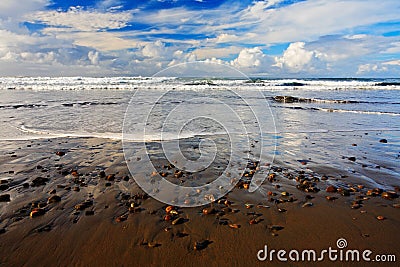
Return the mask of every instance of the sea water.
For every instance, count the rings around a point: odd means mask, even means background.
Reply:
[[[260,146],[266,158],[280,162],[295,168],[306,162],[310,166],[315,165],[328,166],[356,174],[362,179],[378,186],[395,186],[400,177],[400,79],[366,79],[208,79],[152,77],[109,77],[105,78],[63,77],[53,78],[43,77],[0,78],[0,140],[9,140],[66,137],[99,137],[117,139],[127,138],[131,141],[157,141],[209,136],[225,135],[231,142],[241,140],[243,146],[238,146],[243,153],[248,152],[247,145]],[[350,161],[349,157],[355,157],[357,161]]]

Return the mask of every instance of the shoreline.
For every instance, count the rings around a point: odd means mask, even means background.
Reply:
[[[338,238],[346,238],[349,248],[370,249],[376,254],[398,254],[398,245],[400,218],[400,198],[389,200],[381,197],[382,192],[377,196],[367,196],[369,187],[352,177],[334,181],[338,170],[315,166],[315,170],[322,169],[328,180],[311,180],[320,176],[312,172],[312,167],[294,169],[283,162],[273,164],[272,173],[276,174],[271,181],[265,180],[260,190],[250,193],[244,188],[234,188],[226,197],[230,204],[221,201],[201,207],[187,208],[174,207],[178,214],[166,221],[166,205],[149,197],[137,186],[127,168],[123,154],[121,142],[97,138],[57,138],[13,142],[1,141],[0,168],[2,190],[0,195],[10,194],[10,202],[0,202],[0,239],[0,263],[10,266],[21,265],[107,265],[116,266],[137,264],[144,266],[156,266],[181,264],[199,266],[208,260],[219,266],[238,265],[265,265],[270,263],[257,261],[257,252],[267,246],[272,249],[310,249],[321,250],[336,246]],[[330,185],[335,185],[338,192],[325,192]],[[31,218],[31,212],[35,209],[44,213]],[[310,262],[293,262],[294,265],[310,266]],[[305,192],[312,187],[318,188],[319,192]],[[56,155],[57,150],[66,153],[62,156]],[[324,260],[324,266],[335,264]],[[178,218],[182,218],[178,223],[171,223]],[[378,220],[377,216],[383,216],[384,220]]]

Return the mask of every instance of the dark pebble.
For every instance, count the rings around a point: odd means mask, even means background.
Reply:
[[[54,195],[48,198],[48,203],[54,203],[59,202],[61,201],[61,197],[57,195]]]
[[[5,195],[0,195],[0,202],[10,202],[10,195],[8,194],[3,194]]]
[[[387,143],[388,142],[387,139],[380,139],[379,142],[382,143]]]
[[[0,191],[3,191],[8,189],[9,187],[9,185],[7,184],[1,184],[0,187]]]

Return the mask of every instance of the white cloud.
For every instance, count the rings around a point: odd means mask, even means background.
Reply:
[[[394,60],[381,63],[384,65],[387,65],[400,66],[400,58],[399,60]]]
[[[107,29],[119,29],[124,27],[128,25],[128,21],[132,18],[131,12],[105,13],[93,11],[86,11],[79,8],[70,8],[67,12],[49,11],[39,11],[25,17],[32,22],[38,22],[46,24],[50,26],[65,27],[70,28],[74,30],[81,31],[85,31],[89,32]]]
[[[317,61],[320,54],[314,51],[308,51],[305,47],[305,42],[297,42],[295,43],[291,43],[287,49],[284,52],[282,57],[275,57],[276,66],[282,69],[285,69],[291,72],[299,72],[310,71],[314,69],[313,64]]]
[[[142,52],[143,56],[153,58],[159,58],[164,56],[165,52],[165,44],[159,40],[158,40],[153,43],[149,43],[144,46],[142,50]]]
[[[250,68],[253,67],[260,67],[262,64],[264,60],[265,56],[264,54],[259,47],[255,47],[253,48],[246,48],[240,51],[240,52],[237,58],[232,61],[231,60],[231,65],[238,67]]]
[[[90,61],[93,65],[98,65],[99,61],[99,52],[97,51],[89,51],[88,53],[88,57]]]

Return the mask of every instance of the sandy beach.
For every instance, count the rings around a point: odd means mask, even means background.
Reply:
[[[371,250],[374,254],[398,254],[400,203],[396,186],[384,192],[344,178],[339,181],[342,187],[331,185],[330,180],[338,176],[334,169],[324,168],[324,177],[305,166],[294,169],[275,162],[261,190],[250,194],[241,183],[226,196],[207,206],[188,208],[170,207],[151,198],[137,186],[126,166],[121,142],[96,138],[57,138],[24,141],[1,141],[0,160],[1,185],[0,220],[0,265],[7,266],[203,266],[243,266],[288,265],[276,259],[263,261],[257,260],[257,253],[267,245],[269,249],[301,250],[306,249],[323,250],[331,247],[337,249],[337,239],[344,238],[347,242],[347,249]],[[340,261],[332,262],[326,257],[323,262],[324,266],[346,264]],[[310,262],[290,262],[294,266],[310,266]],[[364,266],[365,262],[352,262]]]

